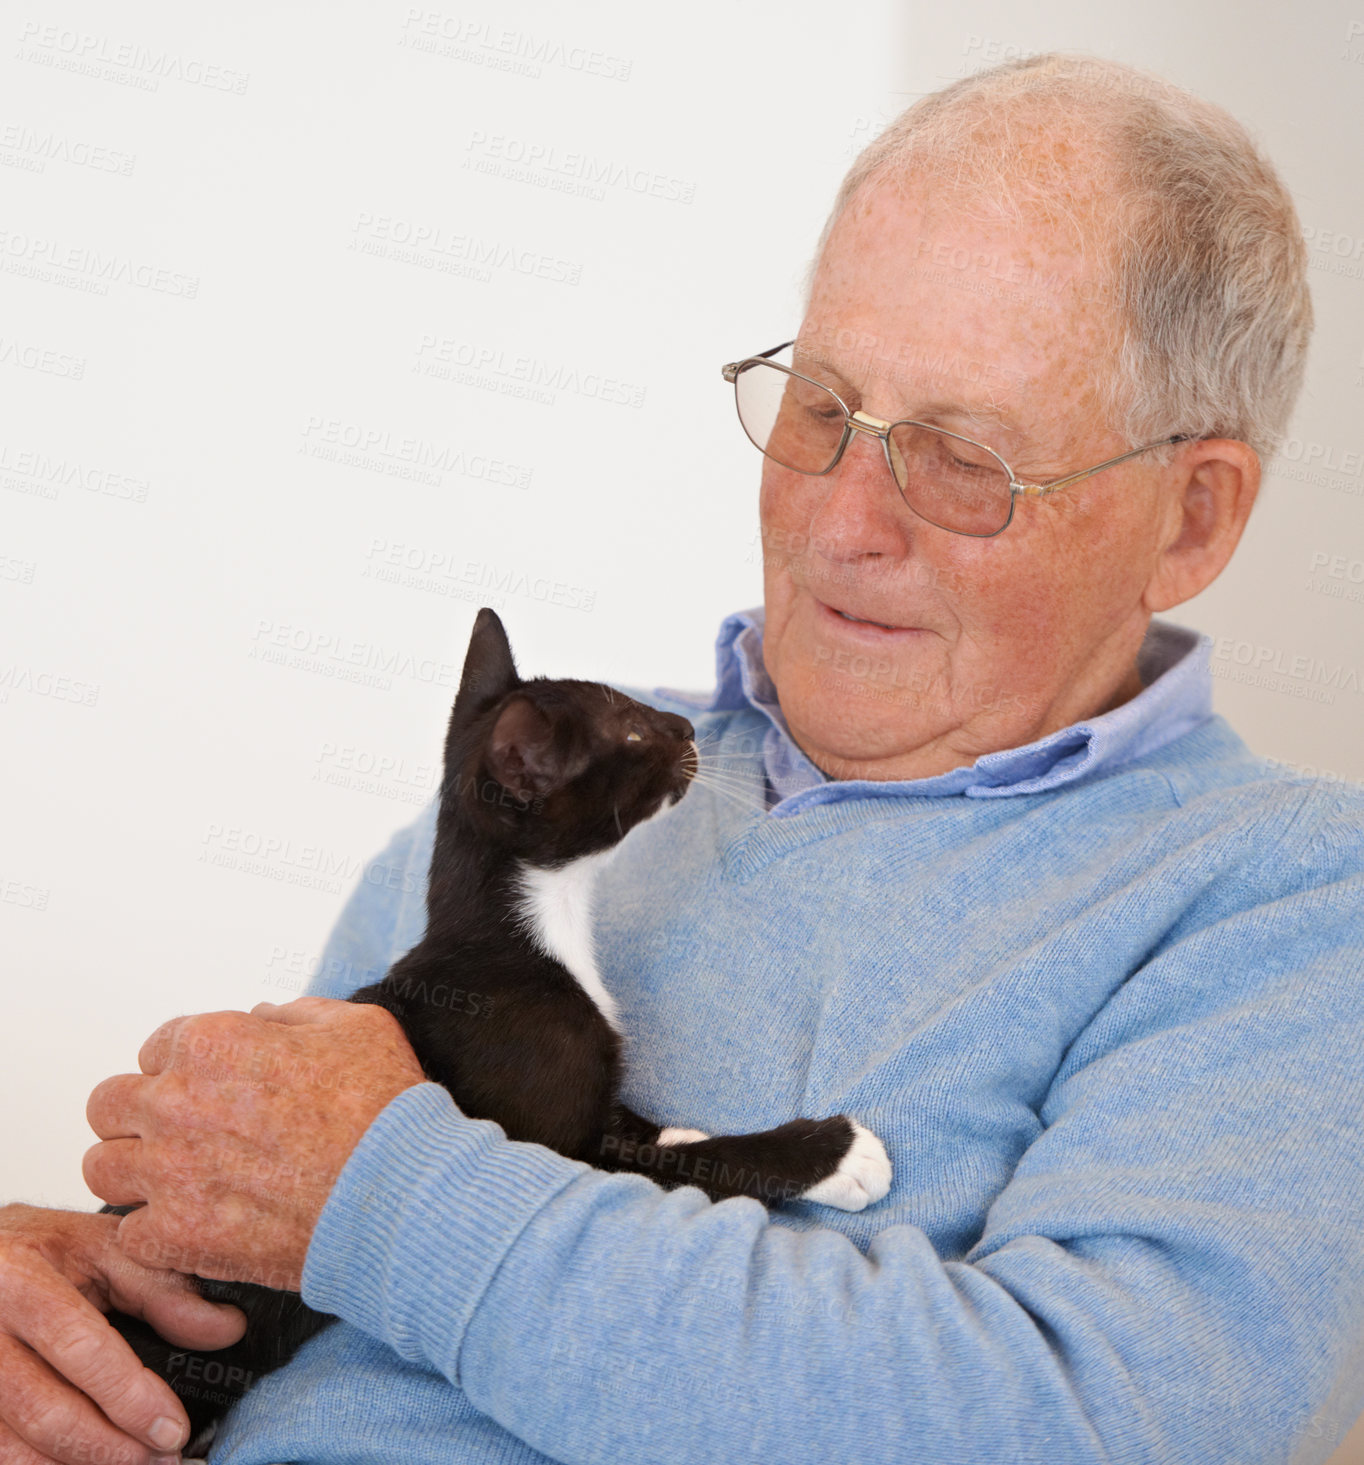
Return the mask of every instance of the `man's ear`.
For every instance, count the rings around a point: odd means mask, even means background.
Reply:
[[[485,758],[486,768],[493,778],[524,803],[549,794],[580,772],[586,761],[585,756],[568,756],[557,749],[552,722],[537,705],[527,697],[513,697],[499,713],[489,738]]]
[[[1239,541],[1258,494],[1261,475],[1259,456],[1247,443],[1230,439],[1206,439],[1185,444],[1171,464],[1172,481],[1166,485],[1163,506],[1169,518],[1166,543],[1160,552],[1143,597],[1144,607],[1154,615],[1192,598],[1210,584],[1224,568]]]

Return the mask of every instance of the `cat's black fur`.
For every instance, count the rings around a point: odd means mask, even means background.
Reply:
[[[570,881],[567,892],[588,928],[590,871],[634,827],[680,800],[698,768],[691,723],[594,682],[519,678],[500,618],[486,607],[478,612],[446,738],[444,774],[429,878],[426,934],[381,980],[354,993],[350,1000],[380,1004],[396,1016],[429,1078],[445,1086],[466,1116],[495,1120],[512,1139],[538,1143],[603,1169],[643,1172],[665,1189],[693,1183],[717,1200],[743,1194],[774,1204],[859,1171],[876,1199],[876,1140],[843,1115],[819,1121],[799,1119],[762,1133],[658,1144],[661,1127],[621,1104],[622,1043],[607,996],[595,984],[589,942],[575,941],[572,923],[539,922],[526,900],[525,880]],[[199,1282],[205,1296],[237,1305],[248,1315],[248,1331],[239,1343],[210,1353],[176,1348],[135,1318],[109,1314],[145,1364],[170,1382],[184,1403],[194,1430],[191,1449],[255,1379],[285,1363],[305,1340],[335,1319],[309,1309],[297,1295],[244,1283]]]

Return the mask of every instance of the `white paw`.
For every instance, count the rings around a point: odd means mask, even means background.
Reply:
[[[675,1127],[668,1127],[660,1131],[656,1144],[661,1147],[690,1143],[711,1138],[707,1133],[694,1129]]]
[[[800,1199],[813,1201],[846,1211],[859,1211],[886,1195],[891,1185],[892,1168],[884,1147],[875,1135],[855,1121],[851,1121],[854,1131],[854,1139],[848,1151],[833,1174],[803,1194]]]

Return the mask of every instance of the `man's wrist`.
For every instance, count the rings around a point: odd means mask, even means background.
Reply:
[[[409,1361],[426,1363],[451,1377],[464,1332],[496,1268],[529,1219],[562,1188],[591,1169],[541,1146],[508,1141],[500,1125],[464,1116],[444,1088],[429,1082],[405,1089],[380,1113],[349,1157],[319,1217],[305,1259],[301,1292],[310,1307],[339,1316],[385,1343]]]

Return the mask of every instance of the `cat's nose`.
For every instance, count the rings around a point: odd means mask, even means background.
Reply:
[[[686,718],[673,714],[665,714],[666,720],[665,727],[680,741],[691,741],[694,737],[694,727]]]

